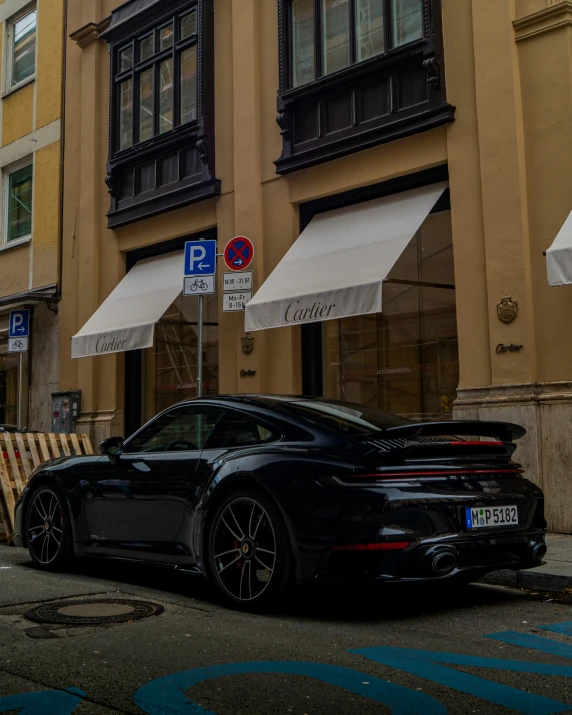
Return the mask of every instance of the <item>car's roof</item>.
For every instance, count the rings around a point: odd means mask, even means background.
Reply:
[[[291,402],[319,400],[328,401],[321,398],[298,395],[259,394],[248,393],[242,394],[234,394],[212,395],[205,396],[201,398],[194,398],[190,400],[186,400],[179,404],[191,404],[198,401],[226,401],[249,404],[258,403],[262,406],[276,405]]]

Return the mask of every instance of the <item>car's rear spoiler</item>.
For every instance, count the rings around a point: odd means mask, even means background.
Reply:
[[[526,434],[526,430],[521,426],[510,423],[490,421],[465,420],[467,421],[455,421],[418,423],[390,428],[384,431],[384,436],[391,438],[404,438],[414,440],[419,437],[442,436],[450,435],[467,436],[492,437],[507,442],[519,439]]]

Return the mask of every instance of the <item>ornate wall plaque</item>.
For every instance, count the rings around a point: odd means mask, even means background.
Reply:
[[[245,355],[249,355],[253,352],[254,346],[254,336],[250,333],[245,333],[242,337],[242,350]]]
[[[507,295],[502,298],[497,305],[497,314],[500,321],[506,324],[509,324],[513,322],[517,316],[518,312],[518,302]]]

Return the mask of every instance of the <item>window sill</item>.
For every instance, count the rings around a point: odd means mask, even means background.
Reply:
[[[35,75],[24,80],[18,84],[6,91],[2,96],[2,100],[3,100],[11,96],[27,86],[34,83],[36,78]]]
[[[10,243],[0,244],[0,252],[4,252],[15,248],[23,246],[27,244],[30,244],[32,239],[30,236],[24,238],[9,242]]]

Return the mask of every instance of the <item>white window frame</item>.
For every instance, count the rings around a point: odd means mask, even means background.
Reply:
[[[2,227],[0,245],[0,250],[8,249],[31,241],[33,234],[34,208],[35,188],[35,168],[34,155],[32,154],[14,163],[2,168],[2,209],[1,213]],[[9,229],[8,223],[9,219],[9,203],[10,181],[10,175],[14,172],[28,166],[32,166],[32,201],[31,224],[31,233],[18,239],[12,241],[8,241]]]
[[[37,2],[34,2],[27,5],[20,11],[11,17],[5,22],[4,45],[5,49],[4,56],[4,65],[5,69],[3,81],[3,95],[9,94],[34,81],[37,73],[37,60],[38,56],[37,47],[37,34],[36,35],[35,62],[34,73],[28,77],[13,85],[12,83],[14,59],[14,25],[24,17],[35,10],[37,14]],[[36,32],[37,33],[37,16],[36,14]]]

